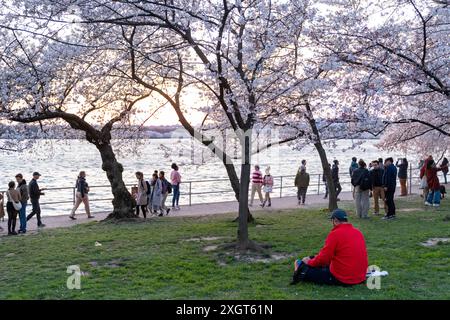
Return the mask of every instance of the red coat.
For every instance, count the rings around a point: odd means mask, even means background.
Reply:
[[[360,231],[347,222],[334,227],[325,240],[325,244],[317,256],[308,262],[309,266],[314,267],[329,266],[331,272],[336,279],[345,284],[358,284],[365,281],[368,264],[368,259],[364,237]]]
[[[437,174],[437,172],[442,170],[441,168],[433,167],[428,169],[426,169],[427,183],[430,190],[436,191],[440,190],[440,183]]]

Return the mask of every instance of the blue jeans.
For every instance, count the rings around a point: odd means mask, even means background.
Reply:
[[[23,201],[25,202],[21,202],[22,206],[21,211],[20,209],[19,214],[20,226],[19,231],[26,232],[27,221],[26,212],[27,201]]]
[[[179,184],[177,185],[172,185],[173,193],[172,203],[172,207],[178,206],[179,205],[180,191],[180,186]]]
[[[427,202],[431,204],[435,204],[440,205],[441,195],[439,190],[431,190],[428,192],[427,201]]]

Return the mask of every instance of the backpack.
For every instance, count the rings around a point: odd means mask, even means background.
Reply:
[[[163,191],[166,190],[170,195],[172,192],[172,186],[170,182],[168,180],[164,179],[162,182],[163,186],[162,187]]]
[[[371,189],[372,185],[372,183],[369,172],[367,171],[362,175],[361,179],[360,186],[359,184],[361,190],[364,191]]]
[[[147,191],[146,194],[149,195],[151,194],[151,187],[149,182],[147,181],[145,181],[147,187]]]

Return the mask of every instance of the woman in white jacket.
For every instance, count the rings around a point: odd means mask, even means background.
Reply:
[[[147,210],[148,194],[147,196],[148,187],[142,172],[137,172],[135,173],[137,180],[138,178],[138,191],[136,197],[136,215],[139,216],[139,209],[141,209],[143,213],[144,218],[146,218]]]

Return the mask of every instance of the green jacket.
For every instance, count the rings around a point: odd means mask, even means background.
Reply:
[[[309,174],[305,172],[303,173],[302,173],[299,171],[296,176],[295,179],[295,186],[298,187],[307,187],[309,186],[310,178]]]

